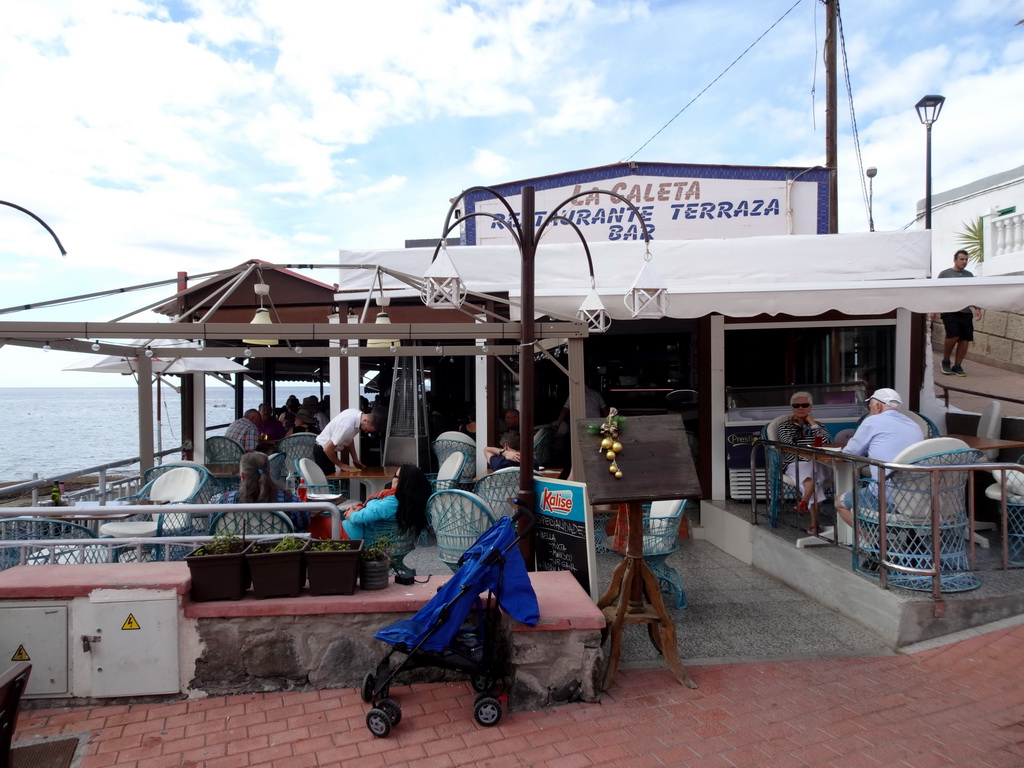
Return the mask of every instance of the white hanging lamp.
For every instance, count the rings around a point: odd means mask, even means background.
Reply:
[[[441,248],[424,274],[424,283],[421,290],[421,299],[425,306],[432,308],[458,308],[462,306],[467,296],[467,289],[448,253],[446,247],[442,241]]]
[[[651,254],[648,247],[644,254],[644,263],[637,277],[624,297],[624,303],[632,318],[662,318],[668,313],[668,294],[667,285],[651,266]]]
[[[603,333],[609,329],[611,321],[607,311],[596,290],[595,282],[592,277],[592,287],[582,303],[577,313],[577,318],[586,323],[589,329],[596,333]]]
[[[390,301],[389,297],[380,296],[375,300],[377,305],[382,308],[375,320],[375,325],[391,325],[391,321],[387,311]],[[396,339],[376,338],[378,339],[368,339],[366,344],[368,348],[391,348],[392,350],[401,345],[400,340]]]
[[[274,325],[269,312],[263,305],[264,297],[269,295],[269,285],[259,282],[254,285],[254,290],[260,301],[260,306],[256,311],[254,316],[249,325],[260,326]],[[279,343],[278,339],[268,338],[247,338],[242,340],[245,345],[275,346]]]

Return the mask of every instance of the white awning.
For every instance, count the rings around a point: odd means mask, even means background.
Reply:
[[[884,314],[901,307],[918,313],[956,311],[970,304],[989,309],[1019,311],[1024,309],[1024,277],[977,278],[953,281],[930,278],[930,231],[916,230],[835,235],[782,236],[721,240],[653,241],[650,247],[651,263],[666,283],[670,297],[668,316],[675,318],[698,318],[715,312],[732,317],[785,314],[811,317],[833,310],[853,315]],[[590,289],[590,277],[583,245],[541,244],[537,251],[535,290],[537,312],[574,315]],[[514,300],[520,295],[521,258],[516,246],[449,247],[449,255],[470,290],[483,293],[506,293]],[[598,293],[613,319],[629,318],[622,300],[644,262],[643,241],[590,244]],[[428,266],[434,249],[413,249],[340,252],[341,264],[379,265],[421,277]],[[363,301],[370,287],[372,272],[342,270],[338,299]],[[384,278],[385,289],[415,295],[397,280]]]

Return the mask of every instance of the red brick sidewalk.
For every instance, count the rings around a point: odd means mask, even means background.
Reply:
[[[88,748],[82,768],[103,766],[225,768],[301,768],[316,766],[545,766],[570,768],[600,765],[729,768],[736,766],[895,766],[914,768],[937,766],[1008,767],[1024,766],[1024,628],[1019,625],[916,654],[866,658],[732,664],[689,668],[698,690],[683,689],[664,669],[624,669],[600,704],[573,704],[540,712],[507,714],[497,727],[483,729],[470,714],[474,695],[468,685],[429,684],[391,689],[403,709],[403,720],[386,740],[373,738],[364,725],[367,708],[354,690],[245,695],[156,704],[23,711],[16,738],[21,742],[61,734],[88,734]]]

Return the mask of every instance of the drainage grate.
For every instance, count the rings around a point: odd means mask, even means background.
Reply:
[[[79,744],[78,738],[62,738],[56,740],[21,746],[14,746],[11,751],[12,763],[12,768],[70,768]]]

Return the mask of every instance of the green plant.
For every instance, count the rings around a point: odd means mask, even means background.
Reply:
[[[310,544],[309,551],[346,551],[351,549],[351,544],[349,541],[329,540],[320,540]]]
[[[292,536],[287,536],[282,539],[268,551],[273,552],[283,552],[301,550],[304,545],[304,541]]]
[[[203,546],[196,550],[194,554],[199,556],[208,555],[220,555],[238,552],[244,549],[245,543],[242,539],[233,533],[226,531],[220,531],[214,535],[212,542]]]
[[[382,536],[368,546],[364,545],[361,555],[362,560],[367,561],[390,561],[394,555],[395,545],[389,537]]]
[[[967,251],[969,263],[979,264],[984,262],[984,236],[982,219],[979,215],[977,219],[963,223],[963,230],[957,234],[957,246]]]

